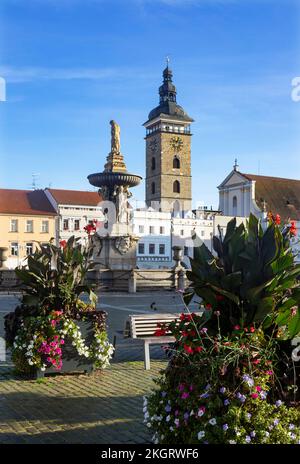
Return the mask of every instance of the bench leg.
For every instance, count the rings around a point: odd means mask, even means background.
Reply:
[[[112,358],[116,357],[115,356],[116,346],[116,341],[117,337],[115,334],[113,338],[113,342],[114,352],[113,350]]]
[[[146,340],[144,343],[144,365],[146,370],[150,370],[150,353],[149,344]]]

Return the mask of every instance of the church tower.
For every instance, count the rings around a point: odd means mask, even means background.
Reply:
[[[191,140],[190,125],[193,121],[176,101],[176,88],[172,81],[172,72],[168,65],[163,72],[163,83],[159,88],[159,94],[160,98],[159,105],[150,112],[147,120],[144,124],[146,131],[146,204],[162,211],[171,211],[175,210],[187,211],[191,209]]]

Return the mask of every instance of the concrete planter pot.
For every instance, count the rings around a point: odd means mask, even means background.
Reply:
[[[62,368],[58,370],[53,367],[48,368],[44,371],[38,370],[37,369],[35,377],[38,378],[42,378],[46,375],[51,374],[63,373],[61,374],[74,373],[91,373],[93,370],[93,361],[83,356],[79,356],[76,347],[73,346],[71,341],[67,338],[64,346],[63,344]],[[76,319],[76,323],[80,329],[82,336],[85,340],[87,346],[89,347],[93,340],[94,336],[94,326],[92,320],[82,321],[77,321]]]

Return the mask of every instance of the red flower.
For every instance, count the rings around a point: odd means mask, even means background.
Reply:
[[[234,330],[240,330],[241,327],[239,325],[235,325],[234,328]]]
[[[207,310],[211,310],[212,309],[212,305],[209,303],[208,302],[205,306]]]
[[[250,327],[250,332],[253,333],[255,332],[255,328],[253,327],[254,326]]]
[[[262,391],[262,387],[260,386],[256,386],[256,390],[257,392],[261,392]]]
[[[258,394],[257,393],[253,393],[252,392],[251,397],[254,399],[258,398]]]
[[[199,352],[203,351],[204,348],[200,346],[199,346],[195,348],[195,352]]]
[[[260,363],[260,359],[255,359],[257,360],[253,360],[252,363],[256,365],[258,365]]]
[[[185,315],[183,312],[180,316],[180,320],[183,321],[185,320]]]
[[[290,235],[295,236],[297,235],[297,230],[295,221],[291,221],[290,234]]]
[[[216,295],[216,300],[219,301],[223,301],[224,300],[224,296],[219,294]]]
[[[59,243],[59,244],[64,250],[65,246],[66,248],[67,242],[66,240],[61,240]]]
[[[162,336],[166,335],[166,330],[159,328],[154,332],[155,337],[156,336]]]
[[[185,344],[184,347],[184,351],[188,354],[193,354],[194,351],[193,350],[191,346]]]
[[[281,223],[281,218],[279,214],[278,213],[275,217],[275,223],[278,225],[282,224]]]

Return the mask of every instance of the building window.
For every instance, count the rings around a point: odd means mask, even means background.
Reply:
[[[149,254],[155,254],[155,244],[149,244]]]
[[[238,197],[234,196],[232,202],[233,211],[232,215],[235,216],[237,215],[237,198]]]
[[[189,247],[185,246],[184,246],[184,256],[188,256],[189,254]]]
[[[13,232],[18,232],[18,220],[16,219],[12,219],[10,225],[10,231]]]
[[[41,228],[42,233],[48,233],[49,231],[49,221],[47,220],[43,220],[42,223],[42,230]]]
[[[163,234],[161,235],[165,234],[165,227],[161,226],[160,227],[160,234]]]
[[[68,219],[64,219],[63,222],[63,230],[65,231],[69,230],[69,221]]]
[[[173,168],[175,169],[179,169],[180,167],[180,161],[178,157],[176,155],[173,159]]]
[[[180,232],[180,235],[183,236],[184,236],[184,232],[183,228]]]
[[[178,180],[176,180],[175,182],[174,180],[173,187],[173,192],[176,193],[180,193],[180,184]]]
[[[142,233],[140,234],[144,233],[144,226],[143,225],[139,225],[139,233]]]
[[[145,246],[144,243],[139,243],[138,246],[138,253],[140,254],[144,254],[145,250]]]
[[[80,230],[80,221],[79,219],[75,219],[74,222],[74,230],[76,231]]]
[[[154,170],[156,169],[156,159],[153,157],[152,156],[151,163],[151,169]]]
[[[155,194],[155,184],[156,183],[152,182],[151,187],[151,193],[154,194]]]
[[[11,255],[14,256],[18,256],[19,252],[19,250],[18,243],[16,242],[12,242],[11,245]]]
[[[160,255],[164,255],[165,253],[165,244],[159,244],[159,253]]]
[[[28,256],[33,254],[33,243],[26,243],[26,255]]]
[[[201,236],[204,237],[205,233],[205,231],[203,230],[201,230]]]
[[[29,233],[33,233],[33,220],[27,220],[26,223],[26,232]]]
[[[149,232],[150,234],[154,234],[155,233],[155,229],[154,226],[150,226],[149,228]]]

